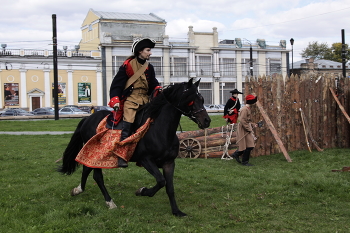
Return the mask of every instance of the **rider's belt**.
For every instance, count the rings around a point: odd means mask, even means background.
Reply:
[[[133,88],[133,93],[135,93],[141,95],[147,95],[148,92],[147,89],[141,88],[135,88],[134,90]]]

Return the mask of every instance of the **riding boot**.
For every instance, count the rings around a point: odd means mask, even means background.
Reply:
[[[242,152],[244,152],[243,154],[242,161],[242,165],[247,166],[252,166],[254,165],[250,164],[249,163],[250,154],[254,147],[248,147],[250,148],[245,148],[247,149]]]
[[[132,123],[127,122],[125,121],[120,122],[122,123],[122,130],[121,134],[120,141],[122,141],[131,135],[131,129]]]
[[[132,123],[131,123],[125,121],[121,122],[122,124],[122,130],[121,134],[120,141],[122,141],[131,135],[131,127]],[[119,157],[118,158],[118,167],[128,167],[127,161],[126,161],[123,159]]]
[[[238,148],[232,155],[232,157],[234,157],[238,163],[241,163],[239,156],[243,154],[244,151],[238,151]]]

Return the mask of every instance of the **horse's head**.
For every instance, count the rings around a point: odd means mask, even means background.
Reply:
[[[172,97],[172,105],[180,111],[184,115],[188,117],[198,125],[200,129],[209,128],[211,120],[204,106],[204,99],[198,91],[198,87],[200,82],[200,80],[194,83],[192,78],[187,82],[177,85],[181,85],[176,94],[177,95]]]

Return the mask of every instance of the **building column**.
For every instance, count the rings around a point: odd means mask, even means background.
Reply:
[[[283,79],[284,81],[287,75],[287,66],[282,65],[285,64],[287,64],[287,55],[286,57],[287,52],[282,52],[281,55],[281,73],[283,77]]]
[[[219,64],[219,50],[214,50],[213,59],[213,97],[213,102],[215,105],[219,105],[220,103],[220,79]]]
[[[197,74],[196,76],[195,63],[196,65],[195,56],[195,49],[190,49],[189,52],[189,77],[192,78],[196,78]]]
[[[73,71],[74,70],[70,69],[72,67],[69,67],[68,71],[67,69],[68,76],[68,80],[67,87],[68,85],[67,89],[68,89],[67,93],[66,97],[67,95],[67,104],[70,105],[74,105],[74,93],[73,76]]]
[[[236,88],[240,91],[242,91],[243,88],[242,87],[243,73],[242,68],[242,64],[243,66],[241,59],[242,61],[242,52],[240,51],[236,51],[236,71],[237,79]]]
[[[50,79],[50,71],[49,69],[45,69],[44,72],[44,85],[45,97],[44,106],[47,107],[51,107],[52,105],[52,93],[51,95],[52,85]]]
[[[164,81],[163,86],[169,85],[170,83],[170,71],[171,67],[170,58],[170,53],[169,48],[164,48],[163,51],[163,73]]]
[[[102,106],[103,104],[103,88],[102,75],[102,71],[101,69],[97,69],[96,74],[96,92],[97,106]]]
[[[27,70],[23,69],[20,69],[20,81],[21,79],[19,86],[20,84],[20,101],[20,105],[22,108],[26,108],[28,107],[27,94],[26,74]]]
[[[263,64],[265,65],[260,65],[258,70],[258,74],[257,77],[258,75],[261,76],[266,75],[266,70],[267,72],[266,65],[266,53],[265,51],[262,51],[258,52],[258,55],[257,64]]]
[[[0,66],[0,83],[1,84],[0,89],[0,103],[2,104],[4,100],[3,99],[4,95],[3,91],[4,93],[4,87],[3,82],[1,82],[2,81],[1,74],[2,71]],[[4,109],[6,107],[4,105],[0,106],[0,107]]]
[[[112,65],[113,67],[112,60],[112,48],[110,47],[105,47],[106,66],[106,93],[103,94],[106,95],[107,103],[108,104],[110,98],[109,96],[109,92],[111,84],[113,80],[113,74]]]

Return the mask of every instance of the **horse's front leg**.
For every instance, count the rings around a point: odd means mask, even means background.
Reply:
[[[149,159],[147,158],[146,160],[146,158],[141,161],[140,162],[140,163],[149,173],[155,177],[157,183],[156,184],[154,187],[150,188],[143,187],[136,191],[136,195],[139,196],[146,196],[153,197],[161,188],[165,186],[165,179],[156,164]]]
[[[86,166],[83,166],[82,176],[81,179],[81,183],[76,187],[71,190],[71,195],[74,196],[78,195],[83,192],[84,192],[86,184],[87,179],[89,175],[93,169],[94,168],[90,168]]]
[[[173,178],[175,166],[175,161],[173,161],[163,165],[163,173],[166,180],[166,190],[170,203],[173,215],[180,217],[186,216],[188,215],[179,210],[175,199],[175,195],[173,182]]]
[[[102,169],[98,168],[94,168],[94,173],[93,177],[94,179],[98,185],[105,199],[107,207],[110,209],[112,209],[117,208],[117,207],[110,196],[104,184],[103,174],[102,173]]]

